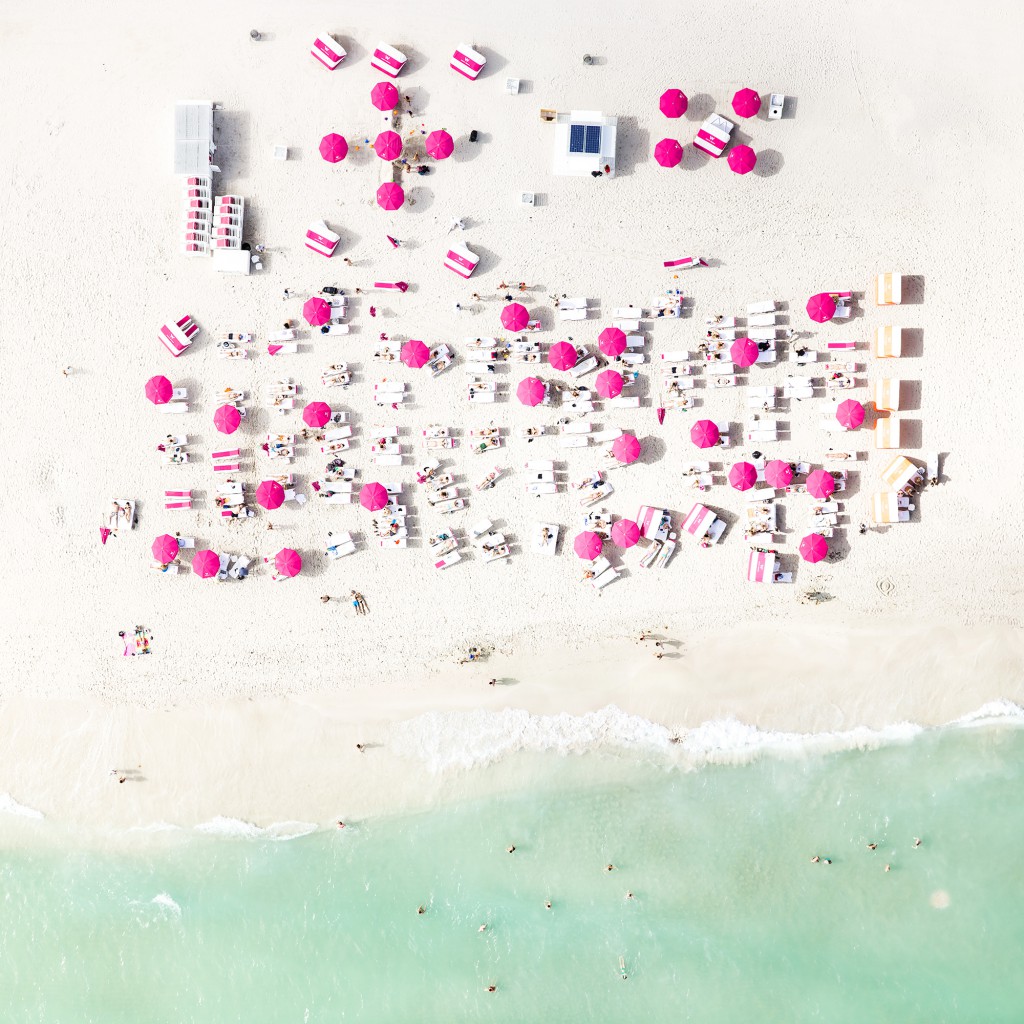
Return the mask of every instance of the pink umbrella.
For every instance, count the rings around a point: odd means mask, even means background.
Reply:
[[[757,477],[757,471],[755,466],[751,463],[745,461],[734,464],[730,469],[728,476],[729,482],[734,489],[741,491],[747,490],[755,485]]]
[[[757,343],[748,338],[740,338],[733,342],[730,349],[730,356],[733,363],[740,367],[750,367],[756,363],[759,353]]]
[[[386,488],[380,483],[373,482],[362,485],[359,495],[359,500],[362,507],[372,512],[382,510],[388,503],[388,494]]]
[[[793,470],[790,464],[780,459],[772,459],[766,465],[764,471],[765,479],[768,485],[773,488],[780,488],[788,486],[793,480]]]
[[[239,411],[235,406],[226,404],[220,406],[214,413],[213,421],[216,428],[219,432],[226,434],[231,434],[237,430],[241,421],[241,415]]]
[[[640,441],[632,434],[623,434],[614,440],[611,447],[612,453],[619,462],[625,464],[631,464],[639,458],[642,451]]]
[[[756,116],[760,109],[761,99],[758,93],[750,88],[745,88],[736,92],[732,101],[733,109],[738,116],[747,118]]]
[[[836,301],[827,293],[819,293],[810,297],[806,306],[807,315],[815,322],[824,323],[832,319],[836,311]]]
[[[598,394],[602,397],[608,399],[612,399],[620,395],[622,391],[624,383],[622,375],[618,372],[611,369],[600,372],[595,381],[595,387]]]
[[[720,434],[718,427],[713,421],[703,419],[695,422],[691,428],[690,434],[692,442],[699,448],[709,448],[719,444]]]
[[[275,567],[277,571],[281,576],[289,578],[297,576],[301,570],[302,566],[302,560],[300,555],[295,550],[288,548],[282,548],[275,556]]]
[[[855,429],[863,423],[865,418],[865,409],[859,401],[848,399],[839,404],[836,411],[836,418],[840,425],[846,429]]]
[[[517,389],[517,397],[522,404],[533,407],[542,403],[546,395],[546,386],[539,378],[528,377],[519,382]]]
[[[816,563],[825,558],[829,551],[827,540],[822,534],[812,533],[803,537],[799,546],[799,551],[802,558],[809,563]]]
[[[329,133],[322,138],[319,148],[320,154],[325,161],[335,163],[342,161],[346,157],[348,150],[348,144],[344,137],[336,133]]]
[[[392,161],[398,158],[402,151],[402,138],[395,132],[388,129],[378,134],[373,144],[373,148],[380,159]]]
[[[400,184],[391,182],[386,182],[379,186],[376,192],[376,199],[378,204],[382,209],[390,211],[399,209],[403,204],[405,200],[404,190]]]
[[[164,534],[157,537],[154,541],[151,548],[152,554],[155,560],[162,564],[167,564],[171,562],[178,556],[179,550],[179,544],[178,540],[175,536],[168,534]]]
[[[655,159],[660,166],[668,168],[675,167],[683,160],[683,148],[676,139],[666,138],[657,143],[654,150]]]
[[[192,571],[201,578],[206,579],[216,576],[219,571],[220,563],[220,558],[215,552],[209,549],[205,549],[197,552],[192,561]]]
[[[613,524],[611,531],[611,539],[618,547],[627,548],[634,546],[638,541],[640,536],[640,529],[636,522],[626,519],[620,519]]]
[[[331,308],[328,302],[322,298],[318,297],[313,297],[306,300],[303,306],[303,315],[307,322],[311,326],[320,326],[329,322],[331,318]]]
[[[370,94],[372,104],[379,110],[387,112],[398,106],[400,98],[397,88],[391,82],[380,82],[373,87]]]
[[[835,491],[835,481],[831,474],[822,469],[811,471],[806,480],[806,491],[816,499],[825,500]]]
[[[598,337],[600,351],[604,354],[614,358],[622,354],[627,346],[625,333],[620,328],[610,327],[601,331]]]
[[[145,395],[153,404],[158,405],[167,404],[171,400],[173,392],[173,386],[169,379],[161,375],[157,375],[149,379],[145,386]]]
[[[333,414],[331,408],[327,403],[320,401],[316,401],[307,404],[303,410],[302,417],[307,426],[317,429],[324,427],[328,422]]]
[[[601,554],[603,544],[602,538],[596,533],[592,531],[583,531],[577,535],[574,541],[574,551],[581,559],[593,561]]]
[[[274,510],[282,506],[285,499],[285,488],[276,480],[263,480],[256,489],[256,500],[261,507],[268,510]]]
[[[406,342],[401,348],[400,357],[401,361],[410,368],[420,368],[426,364],[430,358],[430,351],[423,341],[414,339]]]
[[[518,332],[524,330],[527,326],[529,322],[529,313],[525,306],[518,303],[510,303],[503,308],[501,315],[501,322],[503,327],[512,332]]]
[[[548,353],[549,364],[556,370],[564,371],[572,369],[577,364],[577,354],[575,348],[567,342],[560,341],[552,345]]]
[[[454,149],[454,143],[450,134],[444,130],[437,130],[428,134],[425,143],[425,148],[428,155],[434,159],[439,160],[445,159],[451,155]]]
[[[661,96],[659,104],[661,112],[668,118],[679,118],[686,112],[688,105],[688,100],[685,94],[678,88],[667,89]]]
[[[731,170],[738,174],[743,175],[748,173],[755,167],[757,160],[756,154],[752,148],[746,145],[738,145],[733,147],[728,156],[728,163]]]

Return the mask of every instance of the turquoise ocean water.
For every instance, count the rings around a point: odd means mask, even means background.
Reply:
[[[683,771],[617,751],[582,755],[518,754],[488,768],[501,796],[441,803],[431,812],[361,822],[284,841],[178,832],[126,837],[113,847],[85,844],[48,823],[3,818],[0,861],[0,1020],[8,1024],[171,1024],[463,1021],[641,1021],[1016,1022],[1024,1020],[1024,867],[1024,730],[1010,725],[944,729],[872,750],[756,759],[749,764]]]

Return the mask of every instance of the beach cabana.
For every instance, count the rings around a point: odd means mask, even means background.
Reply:
[[[881,326],[876,329],[875,348],[874,355],[879,358],[896,358],[901,356],[902,340],[902,329],[891,326]]]
[[[464,278],[470,278],[478,265],[480,257],[474,253],[466,246],[455,242],[449,248],[444,259],[444,266]]]
[[[901,439],[900,420],[894,416],[876,419],[874,431],[876,449],[892,449],[901,447]]]
[[[778,564],[777,553],[770,551],[759,551],[751,549],[749,553],[747,572],[747,581],[754,583],[773,583]]]
[[[876,283],[876,305],[884,305],[901,304],[902,276],[895,273],[885,273],[877,276]]]
[[[671,515],[668,509],[646,506],[641,506],[637,515],[636,521],[642,535],[645,539],[653,541],[662,541],[667,539],[672,527]]]
[[[328,32],[323,32],[316,37],[311,47],[311,55],[328,70],[335,70],[345,58],[347,54],[345,49]]]
[[[901,508],[899,496],[896,492],[874,493],[871,500],[871,511],[872,519],[875,524],[891,524],[899,522],[906,522],[910,520],[910,508]]]
[[[892,378],[876,381],[874,385],[874,403],[877,410],[884,411],[896,411],[900,410],[901,386],[901,379]]]
[[[178,320],[161,325],[158,332],[159,339],[164,346],[173,356],[178,357],[190,346],[199,329],[190,316],[186,314]]]
[[[332,257],[341,237],[329,229],[325,222],[321,220],[311,224],[306,233],[305,240],[306,247],[326,257]]]
[[[727,524],[719,518],[709,508],[697,502],[692,508],[683,523],[683,530],[698,540],[707,539],[708,543],[716,543],[723,534]]]
[[[401,51],[396,48],[384,43],[378,43],[369,59],[372,67],[392,78],[396,78],[402,71],[407,61],[407,56]]]
[[[726,119],[716,114],[713,114],[703,122],[694,139],[693,145],[716,158],[721,156],[729,142],[734,125]]]
[[[894,491],[898,491],[907,486],[914,478],[919,476],[921,471],[916,465],[903,455],[898,455],[880,472],[880,477],[886,487]]]
[[[597,111],[574,111],[567,113],[556,113],[554,129],[554,174],[566,176],[586,176],[598,172],[609,177],[614,176],[616,155],[617,117],[607,116]]]
[[[486,64],[486,59],[484,55],[469,45],[459,45],[455,50],[450,61],[450,68],[470,80],[475,80],[480,74]]]

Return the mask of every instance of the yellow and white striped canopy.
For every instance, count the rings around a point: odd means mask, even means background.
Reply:
[[[902,454],[894,458],[880,474],[883,483],[893,491],[897,491],[908,483],[917,471],[918,467]]]
[[[900,437],[900,420],[894,416],[877,419],[875,423],[875,446],[879,449],[899,448],[901,444]]]
[[[877,380],[874,385],[874,403],[877,410],[886,411],[895,411],[900,409],[901,385],[901,379],[897,378]]]
[[[898,496],[894,491],[886,493],[876,493],[872,495],[871,514],[875,524],[887,524],[899,522]]]
[[[895,273],[878,274],[876,285],[876,305],[882,305],[901,304],[901,294],[902,276]]]
[[[899,357],[901,353],[902,329],[891,326],[879,326],[876,331],[875,356],[881,358]]]

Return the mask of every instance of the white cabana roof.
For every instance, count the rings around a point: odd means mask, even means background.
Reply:
[[[211,159],[216,147],[213,138],[213,103],[209,101],[186,101],[175,104],[174,145],[174,174],[208,176],[211,170]]]
[[[614,176],[617,126],[617,117],[606,116],[596,111],[573,111],[556,115],[554,145],[554,174],[576,176],[588,175],[595,171],[604,171],[605,166],[610,167],[607,176]]]

